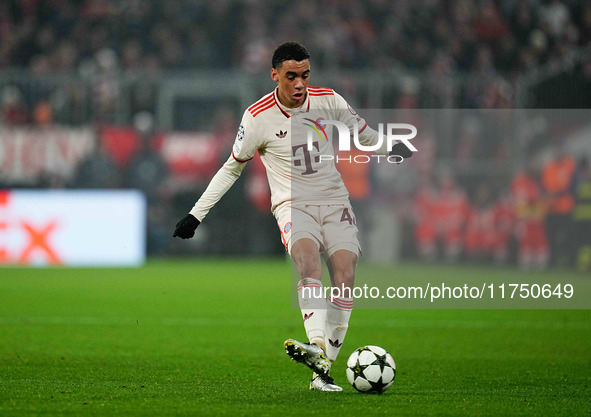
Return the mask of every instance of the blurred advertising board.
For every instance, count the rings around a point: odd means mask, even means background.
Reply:
[[[17,185],[31,187],[44,183],[43,179],[50,177],[62,178],[66,183],[75,177],[79,165],[99,152],[100,147],[119,169],[125,170],[140,148],[141,139],[135,128],[122,126],[104,126],[98,129],[88,127],[72,128],[62,127],[40,128],[26,127],[10,128],[0,127],[0,183],[7,187]],[[209,181],[221,164],[227,157],[230,146],[215,134],[204,132],[158,132],[151,137],[150,148],[161,155],[169,166],[172,177],[178,179]]]
[[[27,190],[0,190],[0,264],[41,266],[50,265],[81,266],[139,266],[145,262],[145,249],[146,201],[142,193],[134,190],[109,191],[63,190],[55,191]]]
[[[33,128],[0,128],[0,182],[7,184],[13,183],[24,184],[34,184],[40,176],[51,174],[58,175],[68,179],[73,173],[77,165],[94,148],[94,131],[89,128],[64,128],[56,127],[47,129]]]

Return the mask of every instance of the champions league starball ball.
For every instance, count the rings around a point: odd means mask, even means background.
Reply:
[[[347,362],[346,374],[349,381],[356,390],[363,393],[374,393],[381,394],[391,386],[394,381],[396,373],[396,365],[391,355],[384,349],[380,347],[371,345],[358,348],[352,353]]]

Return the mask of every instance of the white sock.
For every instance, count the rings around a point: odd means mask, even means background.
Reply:
[[[327,303],[324,294],[324,290],[321,281],[313,278],[304,278],[298,282],[297,290],[298,294],[298,299],[304,323],[305,330],[310,343],[316,343],[326,350],[324,342],[325,338],[325,327],[327,308]]]
[[[353,298],[343,297],[333,297],[327,301],[326,324],[326,351],[328,359],[332,362],[336,359],[346,335],[353,305]]]

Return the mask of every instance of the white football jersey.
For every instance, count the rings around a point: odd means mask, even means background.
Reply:
[[[333,133],[336,129],[326,127],[323,120],[336,120],[346,124],[351,135],[355,133],[354,128],[358,130],[359,142],[365,145],[374,145],[378,139],[378,135],[348,104],[341,96],[329,88],[308,86],[306,99],[301,107],[293,109],[287,108],[280,103],[276,90],[257,101],[245,111],[232,150],[232,155],[212,180],[206,191],[196,204],[191,212],[197,219],[202,220],[210,209],[230,187],[240,174],[246,162],[258,152],[265,167],[271,192],[272,211],[284,203],[299,204],[324,204],[348,202],[348,193],[334,162]]]

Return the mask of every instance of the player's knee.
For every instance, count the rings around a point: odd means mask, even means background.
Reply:
[[[344,287],[352,288],[354,284],[355,274],[355,266],[344,266],[339,268],[335,269],[333,277],[334,283],[337,287],[345,286]]]
[[[321,263],[317,255],[305,252],[303,252],[298,254],[298,256],[294,260],[298,268],[300,279],[309,278],[321,279],[322,270]]]

